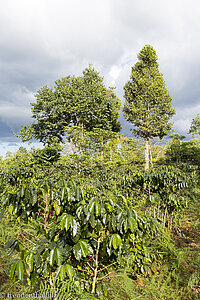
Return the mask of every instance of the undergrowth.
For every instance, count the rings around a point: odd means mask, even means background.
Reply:
[[[68,282],[68,281],[56,283],[50,286],[43,282],[37,290],[33,290],[28,286],[22,286],[19,282],[11,283],[9,280],[9,272],[12,262],[10,257],[5,252],[0,251],[0,292],[15,293],[31,293],[36,292],[41,295],[45,293],[46,295],[51,294],[56,294],[56,299],[82,299],[84,300],[97,298],[99,299],[124,300],[128,299],[132,300],[137,299],[169,299],[182,300],[199,299],[200,289],[200,258],[199,254],[200,250],[200,238],[198,232],[200,228],[200,221],[199,206],[200,192],[196,189],[193,194],[193,199],[190,200],[187,208],[183,211],[183,215],[179,223],[179,228],[170,233],[165,229],[162,234],[157,236],[154,240],[149,242],[148,249],[155,254],[155,259],[151,274],[147,276],[124,272],[111,274],[104,283],[108,290],[106,295],[97,295],[92,296],[83,292],[80,286],[78,287],[75,282]],[[7,212],[0,223],[0,250],[1,250],[7,241],[15,238],[20,230],[19,226],[12,220],[11,215]]]

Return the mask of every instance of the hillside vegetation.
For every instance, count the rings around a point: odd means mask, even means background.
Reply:
[[[148,172],[144,171],[144,164],[142,146],[138,141],[119,136],[120,148],[110,141],[104,149],[103,156],[101,150],[94,155],[85,153],[73,154],[66,152],[60,155],[60,151],[48,147],[27,151],[21,147],[17,153],[1,161],[1,221],[0,225],[1,245],[1,264],[0,268],[1,292],[20,293],[49,292],[57,294],[61,292],[57,299],[66,299],[87,298],[92,293],[103,299],[173,299],[197,299],[199,291],[199,249],[200,245],[199,232],[199,164],[193,160],[193,151],[199,151],[200,145],[198,140],[187,142],[180,141],[179,150],[173,151],[178,142],[177,138],[172,138],[167,147],[152,145],[153,166]],[[199,160],[199,154],[194,157]]]
[[[55,81],[54,89],[44,86],[35,95],[36,101],[31,104],[33,122],[21,129],[19,136],[23,141],[36,139],[44,144],[44,148],[28,151],[22,147],[14,154],[8,154],[6,158],[0,160],[0,248],[0,297],[15,299],[25,297],[37,298],[42,295],[46,298],[63,299],[191,299],[198,299],[200,278],[199,257],[200,241],[199,234],[199,210],[200,140],[196,139],[185,141],[183,136],[173,132],[169,143],[164,143],[163,138],[172,130],[172,125],[169,121],[176,111],[172,107],[172,99],[166,88],[162,73],[160,73],[156,53],[152,46],[146,45],[138,55],[138,61],[132,69],[130,79],[125,85],[124,117],[134,125],[133,129],[136,139],[126,137],[120,133],[121,126],[118,120],[120,102],[112,87],[106,88],[102,77],[89,65],[80,76],[68,76]],[[194,136],[199,135],[200,124],[198,115],[192,122],[190,131]]]

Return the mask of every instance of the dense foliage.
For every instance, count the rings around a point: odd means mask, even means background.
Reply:
[[[140,153],[140,145],[122,136],[119,140],[121,144],[121,149],[116,150],[114,142],[105,152],[103,162],[100,155],[95,157],[84,154],[74,155],[69,153],[63,154],[58,150],[49,147],[39,150],[34,149],[28,152],[22,148],[15,154],[1,162],[1,218],[8,211],[19,230],[16,236],[4,245],[4,249],[15,258],[10,270],[10,280],[20,280],[24,286],[29,285],[37,289],[45,282],[51,286],[69,281],[76,282],[76,286],[89,292],[107,295],[109,291],[107,281],[113,273],[119,274],[126,269],[131,279],[135,275],[151,276],[157,272],[158,266],[163,258],[163,250],[161,246],[166,231],[178,230],[179,218],[188,201],[188,192],[197,181],[195,170],[184,173],[177,168],[166,166],[158,166],[149,172],[140,171],[142,164],[140,157],[134,157],[134,153]],[[112,159],[109,153],[112,146]],[[55,283],[54,278],[60,279]]]
[[[43,87],[36,95],[36,103],[32,103],[32,111],[35,122],[22,128],[20,136],[25,140],[36,138],[45,144],[43,149],[33,149],[29,151],[22,147],[15,153],[7,153],[6,158],[0,160],[0,248],[0,293],[6,291],[31,293],[35,292],[56,294],[56,299],[94,299],[93,296],[102,299],[133,299],[137,298],[150,299],[193,299],[198,298],[200,279],[198,253],[200,242],[196,233],[199,228],[199,210],[200,140],[184,141],[184,137],[176,133],[172,133],[171,140],[165,145],[152,145],[148,155],[152,162],[144,172],[144,150],[152,137],[163,137],[171,127],[169,119],[174,113],[171,104],[171,98],[166,89],[162,75],[158,69],[157,57],[154,49],[147,44],[138,55],[139,61],[132,69],[131,79],[125,86],[126,103],[124,109],[127,118],[136,125],[135,133],[146,140],[145,145],[139,140],[126,137],[119,133],[118,111],[120,102],[111,88],[106,88],[101,77],[91,66],[83,71],[83,76],[69,76],[56,81],[54,89]],[[196,119],[192,122],[193,133],[198,133]]]
[[[67,76],[56,81],[54,89],[45,86],[39,90],[35,96],[36,102],[31,103],[32,107],[32,117],[35,121],[28,126],[24,126],[21,130],[19,135],[23,141],[35,138],[41,142],[50,144],[62,141],[71,126],[81,126],[83,130],[90,131],[96,128],[116,132],[120,131],[120,124],[118,120],[118,111],[120,107],[120,101],[114,93],[112,88],[106,88],[103,82],[103,77],[100,77],[99,73],[93,69],[91,65],[84,70],[82,76]]]

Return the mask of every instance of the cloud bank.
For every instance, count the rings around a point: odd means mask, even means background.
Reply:
[[[30,102],[34,101],[34,95],[38,89],[45,85],[53,86],[55,80],[63,76],[75,74],[81,74],[82,70],[90,63],[104,76],[106,85],[116,86],[116,93],[123,103],[123,86],[129,78],[132,66],[137,62],[137,55],[145,44],[151,44],[155,49],[158,55],[160,70],[164,75],[167,87],[173,99],[173,104],[177,113],[173,119],[175,130],[182,134],[187,135],[191,121],[200,111],[200,87],[199,83],[200,73],[200,41],[197,36],[200,31],[200,2],[196,0],[189,1],[185,0],[125,0],[104,0],[100,1],[94,0],[41,0],[20,0],[16,1],[8,0],[1,0],[0,21],[0,120],[1,127],[0,134],[0,141],[10,138],[14,140],[12,132],[18,129],[21,124],[27,124],[31,117]]]

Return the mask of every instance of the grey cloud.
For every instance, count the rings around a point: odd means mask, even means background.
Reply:
[[[179,1],[142,0],[138,1],[126,0],[104,0],[100,1],[88,0],[60,1],[48,0],[20,0],[16,1],[2,0],[0,15],[0,112],[1,124],[4,129],[0,130],[0,137],[10,136],[12,132],[19,128],[21,124],[27,123],[30,119],[30,102],[34,100],[34,95],[38,89],[45,85],[53,86],[56,79],[71,74],[80,74],[89,63],[93,63],[95,68],[104,76],[107,85],[115,85],[117,94],[123,101],[123,86],[130,76],[131,68],[137,61],[137,54],[146,43],[152,44],[157,52],[161,71],[164,75],[168,90],[173,98],[173,105],[178,112],[174,119],[175,129],[186,131],[184,124],[188,124],[198,109],[200,90],[199,83],[200,71],[200,60],[199,56],[200,42],[197,37],[200,30],[199,14],[200,10],[200,4],[198,0],[189,1],[185,0]],[[194,111],[191,107],[197,107]]]
[[[0,137],[3,138],[8,137],[6,136],[11,136],[12,134],[12,132],[10,128],[0,119]]]
[[[8,143],[8,147],[11,146],[18,146],[18,144],[16,143]]]

